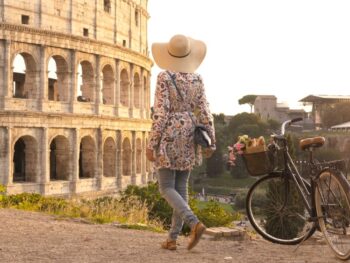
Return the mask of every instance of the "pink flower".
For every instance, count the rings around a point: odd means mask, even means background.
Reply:
[[[237,143],[233,146],[236,153],[237,152],[239,154],[243,154],[243,150],[245,147],[245,145],[240,143]]]

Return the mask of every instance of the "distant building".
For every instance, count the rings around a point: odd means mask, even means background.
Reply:
[[[350,95],[343,96],[339,95],[310,95],[306,97],[299,101],[305,104],[311,104],[312,108],[311,117],[314,122],[315,127],[317,128],[321,128],[322,126],[322,122],[321,115],[322,109],[326,106],[333,105],[337,103],[344,102],[350,102]]]
[[[349,132],[350,130],[350,122],[346,122],[344,123],[332,126],[331,129],[333,131],[340,131]]]
[[[307,117],[307,113],[302,109],[291,109],[287,106],[285,104],[277,103],[277,98],[273,95],[258,95],[255,101],[254,106],[254,113],[260,116],[264,120],[273,119],[279,122],[282,122],[289,119],[300,117],[304,119],[308,118]]]

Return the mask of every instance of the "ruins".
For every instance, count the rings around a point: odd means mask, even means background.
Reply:
[[[0,183],[6,186],[9,194],[25,192],[33,192],[45,195],[71,195],[87,193],[104,193],[115,192],[131,184],[143,184],[153,179],[149,164],[144,155],[151,123],[150,116],[150,71],[153,64],[148,55],[147,26],[149,15],[147,11],[147,0],[15,0],[0,0],[0,179]]]

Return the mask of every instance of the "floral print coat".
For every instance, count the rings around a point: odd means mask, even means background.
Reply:
[[[153,122],[148,147],[156,152],[156,159],[155,164],[156,168],[169,168],[175,170],[192,170],[193,166],[201,164],[202,160],[201,147],[194,144],[194,125],[189,114],[191,114],[195,122],[205,125],[209,132],[212,142],[215,143],[215,133],[212,114],[210,112],[208,103],[205,94],[204,85],[201,76],[195,73],[169,72],[173,77],[179,90],[184,100],[178,95],[178,92],[167,72],[163,71],[158,74],[153,111]]]

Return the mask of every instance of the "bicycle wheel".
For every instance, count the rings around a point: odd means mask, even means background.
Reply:
[[[315,230],[315,223],[308,221],[310,216],[304,204],[301,194],[299,193],[293,180],[281,176],[281,174],[271,174],[261,178],[252,185],[247,194],[246,204],[247,214],[251,224],[258,233],[271,242],[288,245],[292,245],[297,244],[311,236]]]
[[[334,173],[328,170],[324,170],[319,175],[316,186],[315,195],[315,200],[316,212],[318,217],[319,225],[328,243],[337,256],[341,259],[345,260],[350,258],[350,201],[349,194],[350,188],[348,183],[344,176],[340,173]]]

